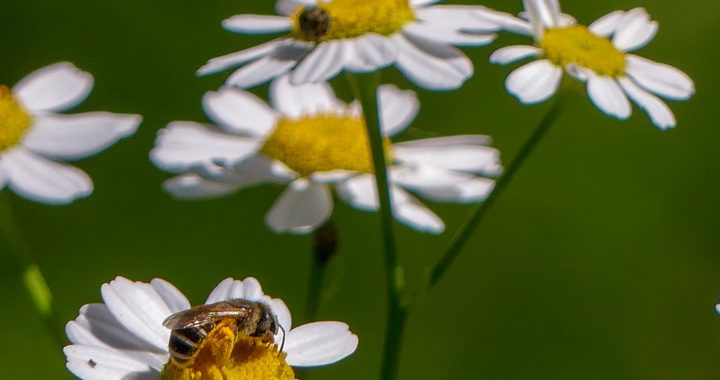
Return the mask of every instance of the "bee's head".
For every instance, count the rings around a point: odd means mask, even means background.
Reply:
[[[277,334],[279,330],[279,324],[276,316],[272,312],[269,306],[262,304],[260,306],[262,310],[257,326],[254,336],[255,335],[259,337],[269,334],[270,332],[273,336]]]

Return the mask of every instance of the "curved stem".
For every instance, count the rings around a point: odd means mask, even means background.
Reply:
[[[62,330],[57,322],[52,305],[52,294],[39,267],[34,261],[30,250],[23,237],[14,217],[10,200],[6,193],[0,191],[0,234],[7,243],[9,250],[13,253],[15,258],[23,268],[23,283],[28,295],[55,342],[64,346],[64,341]]]
[[[306,322],[316,321],[323,296],[323,290],[327,265],[337,252],[339,241],[339,235],[335,222],[331,219],[313,233],[313,261],[308,286],[306,314]]]
[[[393,380],[397,378],[402,339],[406,318],[406,310],[402,304],[403,288],[403,269],[398,260],[393,224],[394,220],[392,209],[390,187],[388,179],[387,162],[383,136],[380,124],[377,93],[380,81],[379,74],[375,74],[364,92],[360,93],[357,84],[351,76],[349,81],[351,88],[359,97],[365,118],[373,161],[374,172],[380,209],[383,239],[385,272],[388,301],[388,310],[385,329],[385,338],[380,378],[384,380]]]
[[[442,258],[432,270],[429,282],[429,287],[434,287],[440,280],[455,260],[492,205],[511,181],[527,159],[534,150],[558,117],[562,109],[563,103],[562,95],[558,95],[554,103],[540,122],[530,137],[502,175],[497,179],[495,187],[484,202],[476,205],[452,239]]]

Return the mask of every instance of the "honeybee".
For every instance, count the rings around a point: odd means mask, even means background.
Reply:
[[[328,33],[331,21],[328,12],[320,8],[314,7],[308,7],[303,10],[299,16],[299,26],[301,31],[308,39],[315,40],[319,39]]]
[[[280,349],[282,353],[284,342],[284,330],[271,310],[269,306],[263,303],[241,299],[232,299],[211,304],[197,306],[187,310],[181,311],[170,316],[163,322],[163,326],[172,330],[168,344],[171,360],[181,366],[187,364],[194,358],[195,354],[203,341],[214,328],[222,321],[229,319],[234,320],[231,324],[237,336],[242,335],[260,339],[267,343],[274,342],[274,337],[281,329],[283,333],[283,342]]]

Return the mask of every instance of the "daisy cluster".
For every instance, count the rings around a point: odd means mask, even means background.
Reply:
[[[680,70],[635,54],[655,37],[659,26],[643,8],[611,12],[586,27],[561,10],[558,0],[523,0],[524,10],[518,16],[481,6],[437,4],[440,0],[277,0],[276,15],[234,15],[221,23],[227,31],[244,34],[271,34],[277,37],[254,47],[213,58],[196,72],[201,76],[233,70],[220,89],[206,93],[201,103],[211,123],[175,120],[159,131],[150,159],[158,168],[172,174],[162,187],[176,199],[195,200],[222,197],[262,184],[280,185],[284,189],[265,216],[265,224],[276,233],[310,234],[331,220],[336,199],[362,211],[381,210],[377,164],[383,160],[371,148],[372,126],[377,119],[382,141],[375,146],[385,157],[392,217],[419,232],[438,234],[445,230],[445,222],[426,205],[427,201],[478,205],[492,195],[503,172],[499,151],[491,146],[491,137],[476,133],[415,139],[402,135],[422,112],[416,92],[387,83],[372,88],[371,97],[378,104],[363,109],[361,99],[340,100],[329,83],[339,74],[372,73],[392,66],[412,83],[425,90],[446,91],[458,89],[475,74],[473,63],[459,48],[489,45],[503,31],[529,38],[526,44],[498,48],[489,62],[504,65],[530,60],[509,74],[505,89],[525,105],[547,101],[561,91],[563,80],[582,83],[591,102],[602,112],[617,119],[629,119],[635,103],[660,130],[676,127],[676,118],[664,100],[688,100],[694,93],[694,82]],[[334,321],[314,322],[293,327],[291,313],[283,300],[265,295],[257,279],[223,280],[202,305],[194,307],[172,284],[158,278],[146,284],[119,277],[101,287],[102,303],[84,305],[66,329],[71,345],[65,348],[68,369],[81,379],[230,379],[295,380],[294,368],[333,364],[356,352],[359,340],[346,323]],[[80,104],[93,89],[93,77],[70,63],[58,63],[33,72],[13,87],[0,86],[0,190],[6,188],[30,200],[50,204],[67,204],[90,195],[94,185],[86,173],[66,163],[95,154],[135,132],[142,119],[137,115],[100,112],[62,114]],[[267,100],[249,92],[251,88],[268,83]]]

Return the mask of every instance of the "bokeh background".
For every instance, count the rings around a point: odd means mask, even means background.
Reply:
[[[429,294],[411,315],[401,366],[401,379],[717,379],[720,375],[720,317],[713,311],[720,289],[720,148],[720,127],[717,121],[720,47],[720,2],[713,0],[618,0],[596,1],[564,0],[564,9],[586,24],[609,11],[644,6],[661,24],[659,36],[640,54],[682,68],[694,78],[698,94],[689,102],[672,104],[680,126],[668,132],[658,131],[637,108],[630,121],[619,122],[600,114],[584,96],[573,102],[494,208],[441,285]],[[48,207],[10,196],[17,219],[54,293],[56,310],[63,322],[74,318],[80,305],[99,301],[99,285],[119,275],[146,281],[158,276],[174,283],[195,303],[201,303],[216,283],[226,277],[259,277],[268,293],[285,299],[299,320],[304,313],[306,288],[311,264],[309,237],[273,235],[263,224],[263,217],[282,188],[270,186],[256,187],[225,199],[203,202],[176,202],[160,189],[166,176],[146,159],[158,129],[173,120],[206,120],[199,105],[202,94],[221,85],[227,74],[198,79],[193,72],[209,58],[256,44],[268,38],[234,35],[221,30],[220,21],[237,13],[271,13],[274,1],[76,0],[3,0],[0,4],[0,83],[12,84],[39,67],[66,59],[95,74],[96,91],[77,111],[101,110],[140,113],[146,118],[137,135],[97,156],[77,163],[96,181],[94,196],[67,207]],[[361,213],[339,203],[334,214],[343,239],[340,254],[332,263],[320,318],[347,321],[361,338],[359,352],[341,364],[312,371],[312,379],[375,379],[381,351],[385,304],[378,214]],[[476,65],[476,74],[460,91],[449,93],[420,92],[423,108],[414,128],[405,137],[477,133],[490,134],[508,163],[548,106],[524,107],[504,91],[502,82],[511,69],[487,64],[492,47],[466,50]],[[17,266],[0,244],[0,366],[3,379],[70,379],[61,349],[51,340],[24,292]],[[410,269],[410,285],[417,285],[421,269],[433,263],[451,235],[427,236],[397,225],[401,257]],[[469,207],[432,204],[451,231],[458,227]],[[520,11],[520,1],[484,0],[483,5],[510,12]],[[412,86],[392,69],[384,78],[405,87]],[[524,41],[518,37],[502,36],[495,46]],[[340,93],[347,95],[345,83],[336,81]]]

